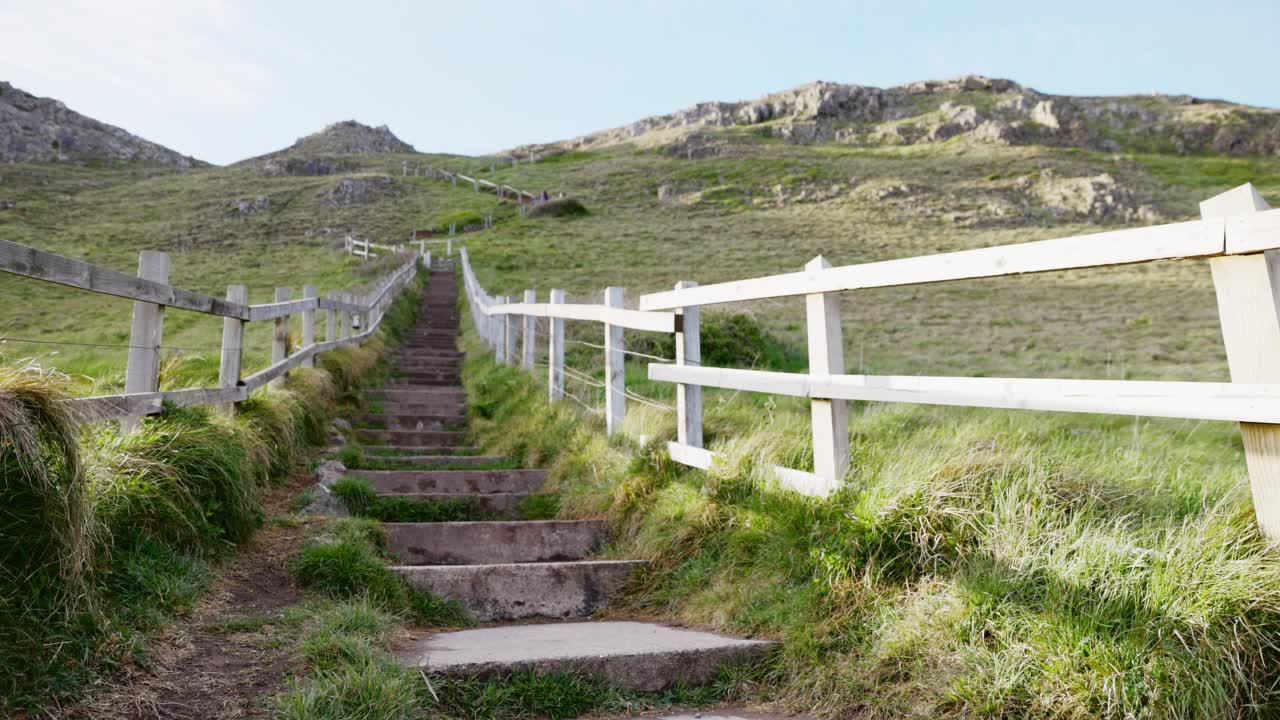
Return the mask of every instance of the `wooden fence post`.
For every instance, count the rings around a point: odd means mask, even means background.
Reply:
[[[848,469],[849,457],[847,400],[811,399],[811,419],[815,474],[832,488],[836,487]],[[806,295],[809,372],[813,377],[844,374],[844,349],[839,307],[839,294],[833,292]],[[830,268],[831,264],[821,255],[806,264],[805,269],[811,271]]]
[[[548,360],[549,372],[548,379],[550,400],[554,401],[561,400],[564,394],[564,319],[552,317],[549,321],[549,349]],[[550,304],[565,304],[565,290],[553,289],[550,292]]]
[[[424,262],[426,269],[430,272],[432,269],[432,262],[431,251],[427,250],[429,251],[425,251]]]
[[[307,348],[315,344],[315,309],[309,309],[302,312],[302,348]],[[312,299],[316,298],[316,289],[314,285],[308,284],[303,286],[303,299]],[[314,367],[314,356],[306,359],[302,364],[303,367]]]
[[[286,315],[274,319],[274,326],[272,352],[272,365],[285,360],[289,352],[287,348],[290,316]],[[276,303],[288,301],[290,296],[290,289],[286,287],[276,287],[274,298]],[[287,372],[270,381],[271,386],[277,388],[282,387]]]
[[[162,342],[163,330],[164,306],[135,300],[133,309],[132,324],[125,387],[125,393],[140,393],[158,391],[160,360],[159,349]],[[170,262],[167,254],[154,251],[142,251],[139,256],[138,277],[166,284],[169,280]],[[129,433],[136,429],[139,422],[139,417],[127,417],[120,421],[121,433]]]
[[[219,386],[224,388],[237,386],[240,381],[243,358],[243,335],[245,322],[238,318],[224,317],[219,378]],[[231,285],[227,287],[226,301],[244,305],[248,304],[247,288],[243,285]],[[219,406],[220,411],[229,414],[234,411],[235,403],[226,403]]]
[[[522,367],[530,371],[534,367],[536,350],[535,346],[536,338],[536,318],[532,315],[524,315],[523,320],[523,342]],[[523,300],[525,304],[533,304],[537,302],[536,290],[531,289],[525,289]]]
[[[624,327],[605,323],[605,347],[606,419],[607,433],[611,434],[620,431],[626,414],[624,348]],[[611,307],[622,308],[624,304],[624,290],[620,287],[607,287],[604,294],[604,304]]]
[[[505,364],[507,360],[507,353],[506,344],[507,336],[506,327],[508,315],[490,316],[494,321],[494,335],[495,359],[498,364]],[[498,296],[495,300],[495,304],[501,305],[508,302],[507,296]]]
[[[504,363],[511,365],[515,365],[517,361],[517,337],[519,330],[515,315],[509,313],[502,315],[504,328],[504,348],[505,346]],[[511,303],[513,298],[504,295],[504,303]]]
[[[677,410],[677,439],[680,444],[696,447],[703,447],[703,420],[702,387],[695,384],[677,384],[676,390]],[[700,365],[700,306],[689,306],[676,310],[678,330],[675,334],[675,361],[677,365]],[[698,283],[691,281],[681,281],[674,286],[677,290],[696,287]]]
[[[1280,384],[1280,252],[1269,250],[1262,253],[1211,258],[1209,262],[1216,292],[1222,332],[1232,383]],[[1273,541],[1280,541],[1280,425],[1240,423],[1255,512],[1262,532]],[[1201,202],[1201,214],[1204,219],[1251,214],[1271,209],[1251,185],[1244,185]],[[1228,224],[1226,240],[1230,244],[1231,236]]]
[[[337,340],[337,311],[331,308],[326,311],[326,342],[332,342]],[[337,291],[330,291],[327,296],[330,301],[336,301],[338,297]]]
[[[446,240],[446,253],[447,257],[452,257],[453,253],[452,239],[451,237]],[[452,225],[451,227],[451,235],[452,233]]]

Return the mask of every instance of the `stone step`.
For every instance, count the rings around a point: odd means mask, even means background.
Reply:
[[[422,379],[409,378],[391,378],[388,382],[388,387],[396,389],[428,388],[437,387],[460,388],[460,380],[456,378]]]
[[[759,661],[773,642],[735,638],[701,631],[633,621],[590,621],[582,622],[514,625],[429,634],[397,647],[397,654],[402,661],[431,675],[481,678],[530,671],[540,674],[574,672],[601,677],[613,685],[640,691],[658,692],[680,683],[692,686],[709,684],[723,667]]]
[[[436,503],[450,503],[461,500],[474,504],[476,510],[488,516],[502,518],[517,518],[520,503],[531,495],[528,493],[506,492],[478,493],[459,493],[431,492],[409,493],[385,493],[378,493],[378,497],[391,498],[399,498]]]
[[[465,423],[467,419],[466,414],[396,413],[384,413],[382,414],[367,414],[362,417],[363,422],[376,426],[380,425],[386,429],[427,430],[441,430],[451,427],[455,427]]]
[[[457,416],[465,418],[467,407],[462,401],[445,399],[427,403],[403,403],[387,401],[379,401],[382,413],[376,413],[372,416],[391,415],[416,416]]]
[[[474,446],[448,446],[434,447],[367,444],[363,446],[369,458],[385,457],[390,458],[412,455],[478,455],[478,448]]]
[[[463,455],[425,454],[379,458],[370,457],[366,458],[369,463],[373,464],[380,460],[401,465],[411,465],[422,469],[447,468],[484,469],[507,462],[509,458],[502,456]]]
[[[589,615],[603,608],[623,587],[636,569],[644,565],[643,561],[615,560],[471,565],[391,566],[392,570],[403,576],[411,586],[460,602],[473,617],[481,621],[489,621],[539,617],[564,619]]]
[[[500,521],[421,523],[385,523],[381,524],[388,548],[399,558],[401,565],[452,565],[557,562],[580,560],[600,547],[608,537],[606,524],[599,521]]]
[[[426,381],[448,380],[456,384],[461,382],[461,376],[460,371],[454,370],[425,371],[413,370],[396,370],[393,374],[393,381],[397,380],[416,383]]]
[[[539,491],[546,479],[546,470],[513,469],[509,470],[456,470],[434,471],[399,470],[352,470],[347,473],[369,480],[375,490],[380,493],[532,493]]]
[[[356,431],[360,439],[387,445],[436,447],[445,446],[457,446],[465,443],[467,433],[462,431],[428,430],[398,430],[358,428]]]
[[[371,400],[388,400],[396,402],[428,402],[438,400],[451,400],[465,402],[467,397],[467,391],[459,387],[426,387],[422,388],[400,387],[390,387],[378,389],[366,389],[365,396]]]

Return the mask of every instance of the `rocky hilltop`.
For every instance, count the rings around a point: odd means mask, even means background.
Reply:
[[[309,155],[379,154],[386,153],[412,153],[417,151],[409,144],[404,142],[394,135],[387,126],[371,127],[351,119],[329,125],[318,132],[301,138],[292,145],[276,154]]]
[[[118,127],[103,123],[71,110],[63,103],[54,99],[37,97],[0,80],[0,162],[50,162],[135,161],[180,168],[206,165],[200,161],[134,135]]]
[[[1081,97],[1044,94],[1009,80],[969,76],[944,81],[924,81],[884,88],[819,81],[750,101],[704,103],[670,114],[646,118],[621,127],[546,146],[529,146],[515,150],[519,154],[597,147],[629,142],[652,146],[671,145],[691,155],[713,151],[713,144],[699,132],[716,128],[745,127],[800,143],[839,143],[864,146],[936,143],[959,138],[979,143],[1056,145],[1111,151],[1124,150],[1196,153],[1280,155],[1280,111],[1188,96],[1151,95],[1103,97]]]

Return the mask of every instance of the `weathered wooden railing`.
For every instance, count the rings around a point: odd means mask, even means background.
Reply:
[[[668,446],[673,459],[697,467],[708,468],[716,457],[702,443],[701,387],[710,387],[802,397],[810,399],[814,470],[809,472],[777,468],[780,482],[808,494],[825,495],[838,486],[849,465],[848,400],[880,401],[1235,421],[1240,422],[1256,512],[1264,533],[1280,540],[1280,210],[1271,210],[1249,184],[1202,202],[1200,220],[1019,244],[838,267],[818,256],[799,272],[701,286],[685,281],[672,290],[640,296],[637,318],[658,311],[674,312],[677,356],[674,363],[649,365],[649,379],[676,383],[678,406],[678,440]],[[846,375],[838,292],[854,290],[1109,266],[1186,258],[1208,258],[1215,287],[1231,382],[1198,382]],[[809,371],[790,373],[709,367],[700,365],[697,313],[701,306],[789,296],[805,296],[808,333]],[[501,313],[531,312],[545,306],[497,304],[480,289],[463,258],[478,327],[490,342],[502,342],[493,320]]]
[[[139,417],[158,412],[165,401],[180,406],[216,404],[229,407],[246,399],[252,391],[272,381],[280,381],[291,368],[312,366],[315,355],[365,340],[377,329],[396,289],[404,286],[413,276],[419,255],[405,252],[403,262],[365,294],[331,291],[326,298],[318,298],[313,284],[302,287],[303,299],[289,300],[290,288],[275,288],[275,303],[247,305],[247,288],[242,285],[229,285],[225,300],[169,285],[170,260],[166,253],[147,251],[141,252],[137,277],[77,260],[0,239],[0,271],[47,282],[134,300],[133,317],[124,394],[72,399],[78,414],[90,421],[119,419],[126,432],[136,426]],[[159,391],[159,371],[165,307],[224,317],[219,387]],[[272,365],[242,379],[243,337],[246,322],[273,321]],[[302,315],[302,344],[294,353],[288,353],[288,326],[291,315]],[[325,341],[316,341],[316,310],[326,310]]]

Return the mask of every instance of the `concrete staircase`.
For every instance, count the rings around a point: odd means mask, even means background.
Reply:
[[[389,548],[400,560],[391,568],[415,587],[460,602],[479,622],[523,621],[515,625],[494,625],[456,632],[423,634],[401,648],[403,658],[429,673],[482,675],[528,669],[543,671],[578,670],[596,673],[624,686],[655,691],[677,682],[706,683],[722,663],[748,661],[763,652],[769,644],[647,623],[582,621],[611,602],[643,561],[592,559],[608,538],[607,528],[598,521],[519,520],[520,501],[539,491],[547,477],[544,470],[510,468],[506,458],[477,455],[466,437],[466,396],[461,384],[462,353],[457,350],[458,294],[452,268],[437,266],[431,277],[418,324],[395,359],[395,375],[384,389],[368,392],[371,410],[359,432],[371,459],[394,462],[396,469],[351,471],[369,481],[379,495],[430,500],[464,499],[502,519],[470,522],[384,523]]]

